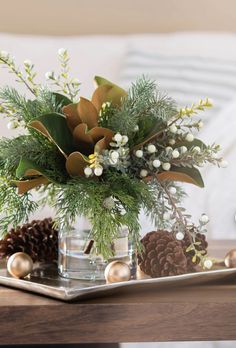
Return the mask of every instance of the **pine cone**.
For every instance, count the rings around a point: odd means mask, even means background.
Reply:
[[[11,229],[7,234],[4,239],[0,241],[0,259],[6,258],[17,252],[25,252],[31,257],[34,262],[53,262],[57,260],[58,254],[58,231],[53,228],[53,222],[51,218],[47,218],[43,220],[34,220],[21,226],[17,226],[16,229]]]
[[[197,256],[195,264],[192,261],[192,259],[194,255],[194,251],[186,252],[186,250],[189,246],[191,243],[190,235],[186,234],[183,240],[181,241],[185,256],[186,256],[187,260],[187,264],[188,272],[196,272],[196,268],[200,261],[200,260]],[[200,233],[197,233],[195,239],[196,237],[196,242],[200,242],[201,243],[200,245],[196,245],[196,250],[200,251],[204,251],[204,254],[201,255],[203,255],[207,254],[207,250],[208,244],[206,240],[206,236]]]
[[[172,233],[162,230],[147,233],[141,241],[143,245],[144,249],[142,255],[138,255],[138,262],[141,270],[148,275],[152,277],[157,277],[178,275],[182,274],[187,273],[187,259],[184,253],[181,242],[176,240]]]

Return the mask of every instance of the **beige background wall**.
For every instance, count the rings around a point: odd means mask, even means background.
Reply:
[[[236,0],[11,0],[13,1],[0,0],[0,32],[35,34],[68,35],[87,34],[117,34],[151,32],[166,32],[180,30],[209,30],[236,31]]]

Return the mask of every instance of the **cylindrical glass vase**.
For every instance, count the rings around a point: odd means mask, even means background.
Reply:
[[[59,253],[58,268],[60,276],[73,279],[94,280],[104,280],[104,272],[107,264],[112,261],[117,260],[125,262],[130,266],[132,275],[136,274],[136,253],[132,246],[132,244],[129,240],[128,235],[128,230],[122,229],[118,238],[113,241],[111,248],[113,252],[113,256],[107,260],[97,253],[96,246],[92,238],[90,226],[85,222],[84,224],[80,224],[80,228],[72,228],[67,231],[62,231],[59,235]]]

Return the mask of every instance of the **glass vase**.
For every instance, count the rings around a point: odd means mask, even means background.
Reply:
[[[112,261],[119,260],[128,264],[131,270],[131,276],[136,275],[136,253],[128,237],[128,230],[124,228],[120,231],[118,238],[113,241],[111,248],[113,252],[113,256],[106,260],[100,255],[97,252],[96,246],[92,238],[91,232],[91,228],[87,221],[80,219],[79,227],[75,227],[67,230],[68,231],[61,231],[59,235],[59,252],[58,269],[60,276],[73,279],[92,280],[104,280],[104,272],[107,264]]]

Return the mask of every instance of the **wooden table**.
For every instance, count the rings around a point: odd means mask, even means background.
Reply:
[[[144,291],[134,292],[69,304],[27,293],[11,289],[0,287],[0,344],[55,344],[82,343],[129,342],[203,340],[236,340],[236,281],[226,284],[202,285],[189,287],[155,291]],[[211,242],[212,255],[224,256],[226,251],[236,246],[236,241],[220,242]]]

